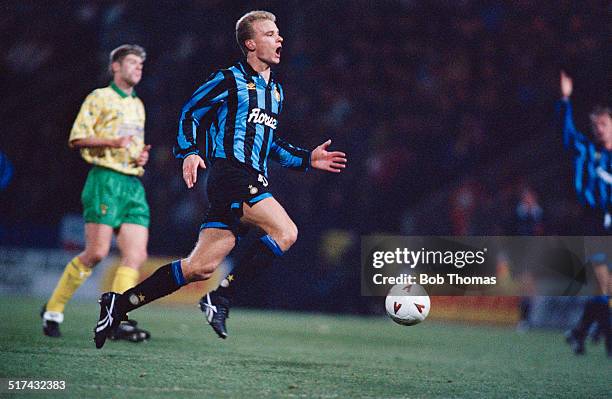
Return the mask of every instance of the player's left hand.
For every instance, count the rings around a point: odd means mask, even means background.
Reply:
[[[136,162],[137,165],[142,167],[146,165],[149,159],[149,150],[150,150],[152,146],[150,145],[145,145]]]
[[[338,151],[327,151],[327,149],[331,144],[331,138],[324,143],[315,148],[312,152],[310,161],[313,168],[327,171],[337,173],[341,172],[346,166],[347,159],[345,153]]]

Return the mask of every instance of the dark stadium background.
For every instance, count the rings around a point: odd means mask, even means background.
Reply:
[[[81,213],[80,192],[88,167],[66,142],[80,104],[92,89],[108,84],[106,69],[108,52],[122,43],[138,43],[147,49],[144,77],[137,90],[147,109],[146,138],[154,147],[144,180],[152,212],[150,254],[183,256],[191,249],[206,208],[203,180],[189,193],[180,178],[180,164],[171,154],[181,106],[210,73],[241,58],[232,33],[236,19],[249,9],[260,8],[275,12],[285,43],[278,72],[288,100],[278,130],[293,143],[310,148],[332,137],[333,147],[348,152],[349,166],[341,176],[310,172],[305,175],[275,168],[271,173],[272,190],[299,226],[300,238],[287,257],[249,289],[245,287],[242,304],[323,311],[368,312],[368,301],[359,296],[359,236],[375,233],[435,235],[589,234],[572,187],[571,166],[555,124],[554,102],[558,99],[558,70],[565,67],[575,79],[574,102],[578,129],[589,131],[587,112],[593,104],[609,102],[611,65],[607,47],[609,6],[607,1],[484,1],[355,1],[275,1],[253,2],[201,1],[161,2],[139,1],[7,1],[0,4],[0,88],[0,149],[14,166],[13,179],[0,194],[0,246],[12,247],[60,248],[66,245],[59,228],[66,215]],[[514,210],[521,201],[537,202],[544,212],[542,221],[519,220]]]

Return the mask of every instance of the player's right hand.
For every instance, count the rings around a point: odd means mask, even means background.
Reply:
[[[114,139],[114,147],[117,148],[126,148],[130,145],[132,141],[133,135],[129,135],[120,137]]]
[[[571,96],[573,89],[573,82],[572,78],[567,75],[563,69],[560,73],[560,85],[562,97],[563,99],[567,99]]]
[[[199,155],[195,154],[191,154],[183,160],[183,178],[186,184],[189,189],[193,187],[197,181],[197,176],[198,168],[206,169],[205,164],[203,160]]]

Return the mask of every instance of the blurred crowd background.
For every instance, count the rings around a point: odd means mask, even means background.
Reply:
[[[81,214],[80,193],[89,166],[67,146],[69,131],[83,99],[93,89],[108,84],[108,52],[122,43],[138,43],[148,51],[143,80],[136,89],[147,110],[146,139],[154,148],[143,180],[152,210],[150,254],[181,256],[192,248],[207,205],[203,178],[194,190],[188,192],[180,176],[180,163],[171,156],[180,110],[195,89],[216,69],[226,67],[242,57],[234,38],[234,22],[245,12],[257,7],[274,12],[284,41],[281,65],[276,68],[288,99],[277,131],[295,145],[312,148],[331,137],[332,147],[348,153],[349,167],[340,175],[271,170],[271,189],[297,223],[301,237],[282,263],[248,290],[250,303],[264,302],[271,306],[292,307],[292,300],[316,310],[358,310],[360,303],[339,303],[333,299],[339,290],[359,292],[359,236],[376,233],[430,235],[588,234],[601,219],[587,214],[574,195],[570,157],[563,148],[553,106],[559,97],[559,70],[564,67],[574,78],[575,121],[580,131],[589,133],[588,110],[597,103],[610,103],[609,2],[596,0],[543,2],[523,0],[513,1],[295,1],[232,2],[213,0],[170,2],[85,0],[81,1],[8,1],[0,5],[0,84],[2,88],[0,150],[12,166],[12,179],[0,190],[0,245],[55,248],[70,245],[62,232],[72,215]],[[301,292],[301,296],[267,294],[277,292]]]

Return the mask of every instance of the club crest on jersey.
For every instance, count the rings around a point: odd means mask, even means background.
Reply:
[[[258,108],[253,108],[249,114],[247,122],[250,123],[262,124],[273,129],[276,129],[278,120],[273,116],[269,115],[265,112]]]
[[[274,94],[277,101],[280,101],[281,97],[280,93],[278,89],[278,88],[275,87]]]
[[[246,86],[248,90],[256,90],[256,86],[255,83],[251,82],[248,82]]]

